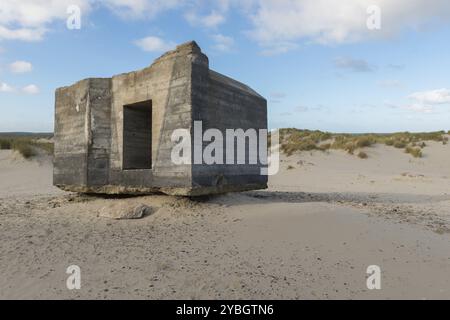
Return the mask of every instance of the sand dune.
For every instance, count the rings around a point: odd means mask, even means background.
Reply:
[[[11,154],[1,153],[0,166],[0,298],[36,298],[167,299],[171,298],[204,299],[219,298],[242,299],[252,298],[295,299],[371,299],[394,298],[422,299],[427,298],[450,299],[450,215],[450,165],[450,146],[430,143],[422,159],[415,159],[399,150],[384,146],[367,149],[369,159],[363,160],[339,151],[304,153],[282,158],[282,167],[279,174],[271,178],[269,190],[194,199],[171,197],[161,195],[124,198],[101,198],[62,193],[51,186],[51,163],[11,160]],[[145,204],[155,209],[155,213],[143,219],[118,221],[97,217],[101,209],[116,202],[132,205]],[[80,266],[82,274],[82,290],[69,291],[66,287],[66,267],[73,264]],[[382,273],[382,290],[369,290],[366,286],[366,268],[370,265],[379,265]]]

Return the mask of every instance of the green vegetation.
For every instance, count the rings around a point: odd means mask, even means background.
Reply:
[[[31,144],[26,141],[24,141],[20,139],[17,140],[12,143],[12,148],[20,153],[21,153],[24,158],[30,158],[36,155],[36,151],[33,148]]]
[[[329,133],[318,131],[303,130],[293,129],[281,129],[280,132],[280,141],[284,141],[281,145],[281,150],[289,156],[298,151],[325,150],[325,145],[321,146],[320,143],[324,141],[328,140],[333,136]]]
[[[395,148],[402,149],[406,147],[407,146],[407,142],[403,141],[404,140],[400,140],[398,141],[394,141],[393,145]]]
[[[23,133],[13,134],[14,133],[8,134],[2,133],[0,136],[0,149],[8,149],[14,150],[22,154],[23,158],[29,158],[37,155],[38,150],[42,150],[51,156],[53,153],[53,143],[44,140],[52,137],[48,134],[27,134]],[[40,139],[44,139],[43,141]]]
[[[4,150],[5,149],[11,149],[11,141],[6,139],[0,139],[0,149]]]
[[[417,158],[421,158],[423,154],[421,149],[417,147],[413,147],[409,146],[405,148],[405,153],[409,153],[410,154],[414,157]]]
[[[406,153],[410,154],[414,157],[418,158],[423,156],[422,149],[427,146],[426,141],[442,142],[443,144],[447,144],[449,139],[446,132],[442,131],[423,133],[418,133],[402,132],[390,134],[335,134],[327,132],[307,130],[291,129],[280,129],[280,135],[281,149],[286,155],[290,156],[297,152],[317,150],[324,151],[331,149],[347,151],[350,154],[354,154],[358,150],[371,147],[376,144],[382,144],[400,149],[405,149]],[[363,159],[367,159],[367,154],[360,152],[356,155]]]
[[[358,153],[358,157],[362,159],[367,159],[368,157],[367,153],[363,152],[365,151],[361,151]]]

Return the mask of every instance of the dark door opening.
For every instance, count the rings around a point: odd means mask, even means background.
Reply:
[[[123,106],[123,169],[126,170],[147,169],[151,169],[152,165],[152,100],[141,102]]]

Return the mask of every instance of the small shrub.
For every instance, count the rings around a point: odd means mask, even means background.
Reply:
[[[367,159],[368,157],[368,156],[365,152],[361,151],[358,153],[358,157],[362,159]]]
[[[16,140],[18,141],[14,141],[11,148],[19,152],[24,158],[28,158],[32,157],[36,155],[36,153],[32,146],[31,146],[29,142],[20,140]]]
[[[291,138],[289,141],[281,145],[281,148],[284,153],[289,156],[296,152],[302,151],[306,151],[317,150],[318,148],[315,142],[310,139],[295,139],[295,140]]]
[[[331,148],[331,144],[329,143],[325,143],[327,144],[323,144],[318,147],[320,150],[325,151],[330,149]]]
[[[406,147],[407,146],[406,142],[402,141],[395,141],[393,145],[396,148],[402,149]]]
[[[405,153],[411,154],[413,157],[417,158],[421,158],[423,156],[422,152],[420,148],[413,147],[408,146],[405,150]]]
[[[4,139],[0,139],[0,149],[4,150],[9,149],[11,149],[11,141],[9,140]]]
[[[376,142],[370,137],[361,137],[356,140],[356,147],[359,148],[369,147],[373,145]]]
[[[349,154],[353,155],[355,150],[356,150],[356,145],[354,143],[350,142],[345,145],[344,150],[346,150]]]
[[[54,144],[49,142],[31,142],[31,146],[32,145],[40,149],[45,151],[47,154],[52,155],[53,155],[54,151]]]

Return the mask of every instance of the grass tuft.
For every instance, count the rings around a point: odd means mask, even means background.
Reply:
[[[411,154],[413,157],[417,158],[421,158],[423,156],[422,151],[420,148],[416,147],[412,147],[408,146],[405,150],[405,153]]]
[[[7,150],[11,149],[12,146],[11,141],[12,140],[6,139],[0,139],[0,149],[3,150]]]
[[[37,155],[35,151],[31,145],[27,142],[18,140],[13,142],[12,148],[20,153],[23,157],[27,159]]]
[[[53,143],[41,140],[40,141],[41,135],[32,136],[10,135],[4,135],[0,140],[0,149],[7,150],[14,150],[18,152],[25,158],[30,158],[38,154],[38,150],[42,150],[49,155],[53,155],[54,149]]]
[[[368,157],[367,153],[366,153],[362,151],[361,150],[358,154],[358,157],[361,159],[367,159]]]

